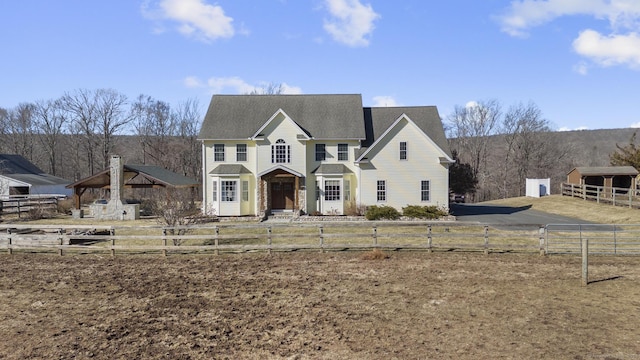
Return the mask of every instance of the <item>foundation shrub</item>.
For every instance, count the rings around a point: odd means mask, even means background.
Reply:
[[[388,206],[380,206],[374,205],[368,207],[365,216],[367,220],[383,220],[381,219],[390,220],[395,220],[399,219],[401,215],[394,207]]]
[[[410,205],[403,208],[403,216],[412,218],[427,219],[438,219],[449,214],[436,206],[426,206]]]

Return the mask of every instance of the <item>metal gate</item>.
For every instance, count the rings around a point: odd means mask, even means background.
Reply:
[[[581,251],[581,243],[583,238],[589,239],[589,254],[595,254],[618,255],[640,255],[640,225],[634,224],[621,224],[617,225],[599,224],[548,224],[545,228],[545,250],[547,254],[579,254]]]

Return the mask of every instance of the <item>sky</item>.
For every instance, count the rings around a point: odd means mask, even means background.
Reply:
[[[142,93],[175,106],[188,100],[197,100],[204,114],[213,94],[243,94],[278,83],[286,94],[362,94],[363,106],[413,106],[436,105],[444,120],[459,106],[496,99],[505,110],[514,105],[534,103],[555,130],[640,127],[640,0],[631,0],[291,0],[0,0],[0,107],[11,109],[20,103],[54,99],[80,89],[113,89],[133,99]]]

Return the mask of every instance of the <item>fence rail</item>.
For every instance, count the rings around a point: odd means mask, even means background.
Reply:
[[[561,194],[564,196],[568,196],[590,200],[600,203],[610,204],[616,206],[623,206],[631,208],[640,208],[640,190],[636,189],[597,186],[589,185],[579,185],[567,183],[561,183]]]
[[[487,254],[491,252],[544,252],[544,228],[535,227],[531,230],[523,230],[519,227],[504,231],[504,225],[497,229],[487,225],[452,223],[397,222],[381,223],[323,223],[321,224],[256,224],[174,227],[150,226],[146,227],[38,226],[0,224],[0,249],[6,249],[9,254],[15,251],[56,251],[61,254],[68,251],[121,253],[144,252],[165,254],[172,252],[210,252],[216,254],[223,252],[312,250],[321,251],[357,249],[362,250],[373,249],[439,251],[479,251]]]
[[[545,227],[546,245],[545,252],[549,254],[581,254],[582,239],[589,239],[589,254],[615,255],[640,255],[640,225],[628,224],[619,225],[591,224],[550,224]]]
[[[260,251],[264,252],[306,250],[319,251],[358,250],[382,249],[386,250],[455,251],[475,251],[487,254],[494,252],[521,252],[545,254],[580,254],[582,239],[589,239],[591,254],[640,255],[640,225],[616,225],[594,224],[584,225],[551,224],[544,226],[498,226],[460,223],[427,223],[419,222],[397,223],[341,223],[303,224],[225,224],[206,226],[171,227],[151,226],[142,227],[112,226],[88,226],[26,225],[0,224],[0,250],[6,250],[10,255],[15,251],[40,252],[57,252],[61,255],[67,252],[104,252],[112,254],[153,253],[161,254],[198,252],[209,253]]]
[[[64,196],[38,195],[12,195],[10,196],[4,196],[0,197],[0,214],[18,214],[19,218],[22,213],[37,209],[39,210],[44,209],[57,209],[59,199],[64,198]]]

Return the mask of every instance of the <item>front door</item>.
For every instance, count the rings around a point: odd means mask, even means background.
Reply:
[[[293,183],[289,182],[271,182],[271,208],[274,210],[293,210],[294,206],[294,188]]]

